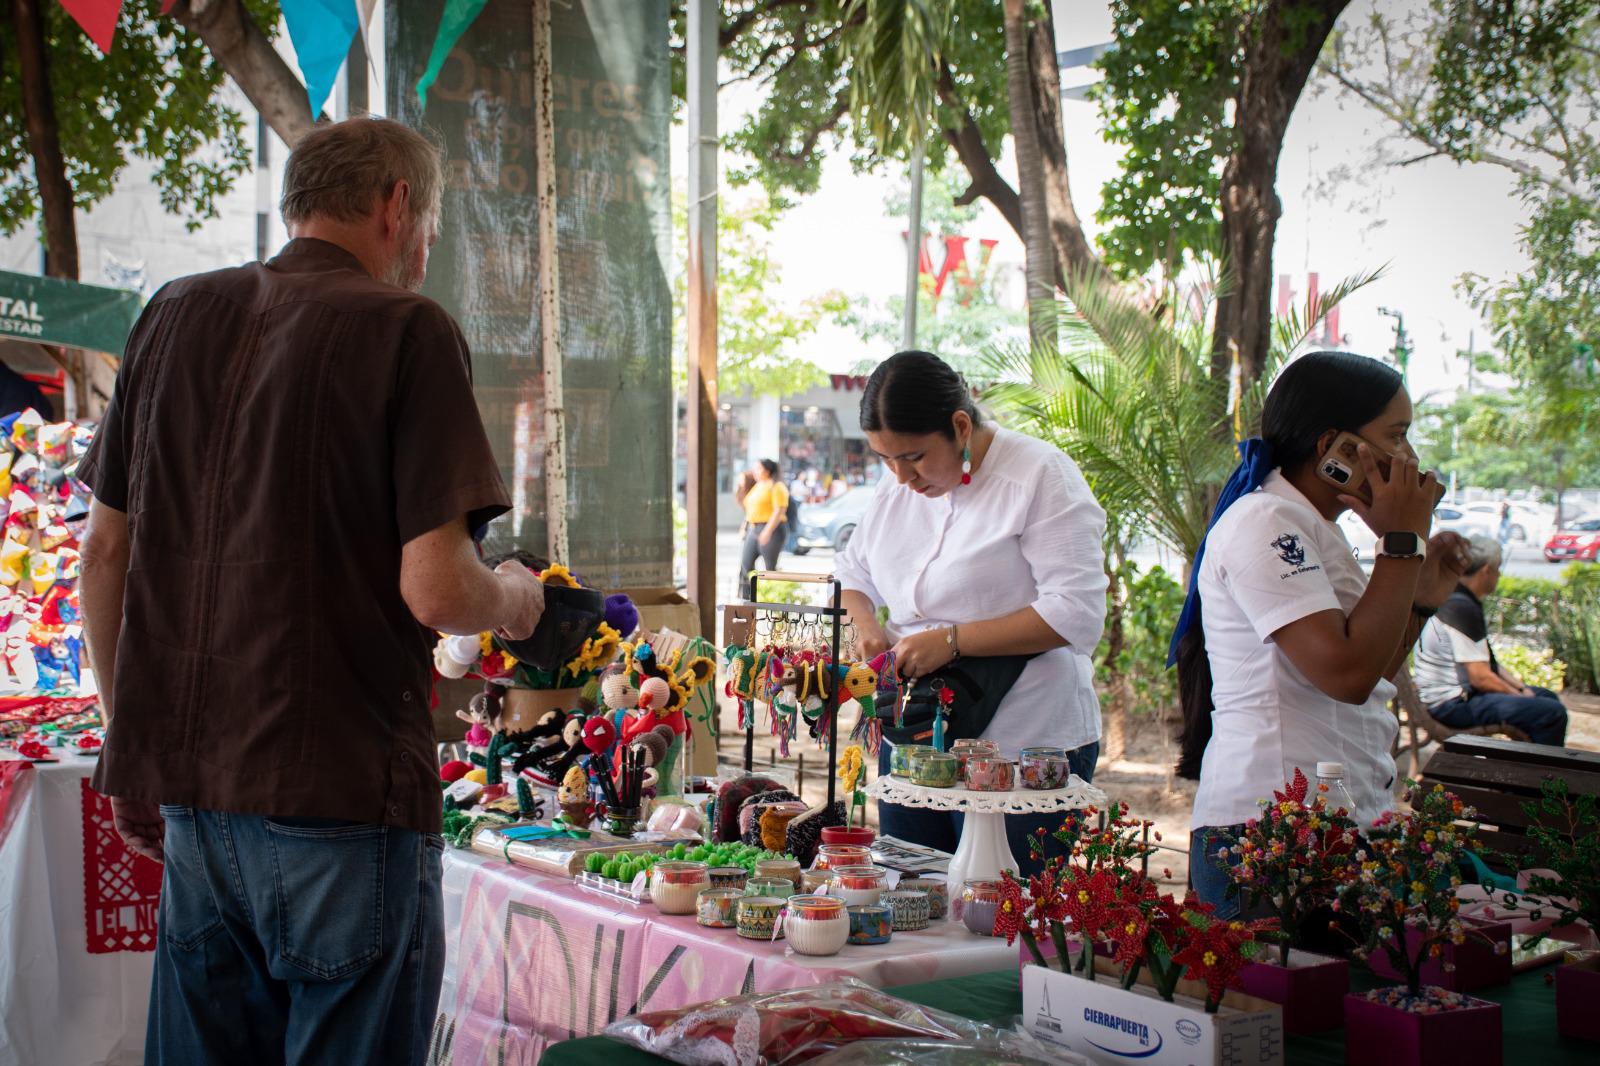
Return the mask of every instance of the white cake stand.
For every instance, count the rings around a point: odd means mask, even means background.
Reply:
[[[1067,785],[1055,790],[973,791],[963,787],[943,788],[916,785],[906,779],[887,775],[878,777],[866,791],[871,798],[904,806],[964,813],[963,829],[956,853],[949,864],[947,881],[953,900],[966,880],[998,879],[1002,870],[1018,870],[1019,864],[1010,849],[1003,822],[1005,814],[1056,813],[1095,805],[1104,810],[1108,801],[1105,792],[1072,774]]]

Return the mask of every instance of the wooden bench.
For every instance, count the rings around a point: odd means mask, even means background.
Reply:
[[[1528,742],[1527,734],[1515,726],[1502,723],[1457,730],[1436,720],[1423,705],[1408,667],[1403,667],[1395,678],[1397,694],[1393,703],[1400,725],[1400,734],[1394,755],[1398,772],[1402,757],[1409,756],[1409,768],[1403,776],[1415,779],[1420,769],[1422,749],[1429,744],[1442,744],[1453,736],[1486,736],[1501,735],[1513,741]]]
[[[1540,856],[1533,853],[1534,841],[1526,835],[1530,824],[1536,824],[1522,808],[1523,803],[1539,798],[1543,781],[1564,778],[1572,795],[1600,795],[1600,753],[1459,734],[1444,740],[1440,750],[1427,761],[1421,784],[1430,790],[1437,783],[1475,809],[1480,828],[1478,835],[1486,850],[1512,857],[1509,863],[1483,856],[1490,866],[1503,870],[1541,865]]]

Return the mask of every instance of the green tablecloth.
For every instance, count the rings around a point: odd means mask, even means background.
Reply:
[[[1551,968],[1547,967],[1516,976],[1510,985],[1477,992],[1473,995],[1502,1004],[1504,1066],[1519,1066],[1524,1063],[1551,1066],[1590,1064],[1600,1061],[1600,1045],[1559,1037],[1555,1025],[1554,988],[1544,982]],[[980,1021],[1007,1023],[1022,1010],[1018,971],[1009,971],[901,987],[892,991],[909,1000]],[[552,1044],[540,1061],[542,1066],[629,1066],[633,1064],[656,1064],[668,1061],[601,1036]],[[1294,1036],[1287,1039],[1287,1066],[1344,1066],[1343,1031],[1336,1030],[1315,1036]],[[1355,989],[1371,988],[1377,983],[1359,970],[1352,975]]]

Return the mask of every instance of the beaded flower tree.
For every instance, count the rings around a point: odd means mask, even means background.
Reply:
[[[1069,847],[1071,855],[1052,857],[1041,874],[1028,878],[1028,893],[1009,871],[1002,874],[1002,894],[994,930],[1010,943],[1020,936],[1037,965],[1048,966],[1038,945],[1046,935],[1053,941],[1061,970],[1094,979],[1096,944],[1110,945],[1114,963],[1122,968],[1121,986],[1129,990],[1146,968],[1158,996],[1171,1002],[1182,976],[1206,983],[1206,1011],[1215,1012],[1233,975],[1267,946],[1259,937],[1275,929],[1275,922],[1229,922],[1216,919],[1213,907],[1190,897],[1180,903],[1148,876],[1151,823],[1127,818],[1127,805],[1117,804],[1103,814],[1094,808],[1071,814],[1054,836]],[[1034,858],[1042,858],[1042,836],[1029,846]],[[1069,928],[1080,942],[1075,956],[1068,939]]]
[[[1367,845],[1354,851],[1355,875],[1340,890],[1339,908],[1357,916],[1363,938],[1355,953],[1365,959],[1381,949],[1395,970],[1406,977],[1406,997],[1413,1002],[1422,998],[1421,971],[1425,960],[1442,956],[1445,944],[1462,944],[1468,934],[1459,917],[1459,902],[1454,891],[1461,883],[1458,863],[1474,845],[1475,825],[1461,825],[1475,813],[1438,784],[1430,791],[1417,792],[1416,782],[1406,782],[1413,791],[1412,811],[1386,811],[1369,831]]]
[[[1246,909],[1270,908],[1281,931],[1279,961],[1287,967],[1290,949],[1313,912],[1335,903],[1339,890],[1356,875],[1352,854],[1359,838],[1356,825],[1344,807],[1329,807],[1323,783],[1308,804],[1309,782],[1297,767],[1291,782],[1270,801],[1261,800],[1262,815],[1245,823],[1244,830],[1220,851],[1224,860],[1233,852],[1239,859],[1229,867],[1228,898],[1242,898]]]

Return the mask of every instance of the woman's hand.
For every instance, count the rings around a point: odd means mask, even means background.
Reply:
[[[1384,476],[1369,445],[1362,443],[1356,448],[1374,500],[1369,504],[1354,496],[1342,495],[1338,499],[1356,513],[1378,537],[1393,532],[1412,532],[1427,538],[1431,525],[1432,515],[1437,497],[1437,474],[1431,471],[1424,477],[1419,476],[1418,462],[1414,456],[1399,454],[1392,455],[1388,477]]]
[[[876,621],[864,624],[857,620],[857,648],[863,661],[870,662],[888,650],[891,646],[886,634]]]
[[[1426,556],[1419,576],[1414,602],[1418,607],[1437,610],[1455,590],[1466,567],[1466,541],[1458,534],[1446,531],[1435,534],[1429,539]]]
[[[951,661],[953,653],[946,636],[946,629],[933,629],[913,634],[900,640],[893,648],[899,673],[905,678],[917,678],[933,673]]]

